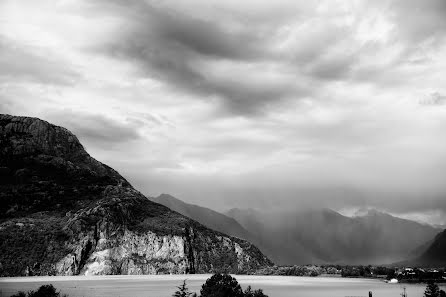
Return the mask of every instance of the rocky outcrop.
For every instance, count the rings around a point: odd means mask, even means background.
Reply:
[[[114,170],[89,156],[75,136],[65,129],[35,118],[0,115],[0,272],[1,276],[24,275],[128,274],[187,273],[204,273],[220,271],[243,273],[272,264],[257,248],[248,242],[209,229],[198,223],[146,198]]]

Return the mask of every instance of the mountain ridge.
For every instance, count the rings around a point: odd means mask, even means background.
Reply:
[[[380,265],[391,263],[394,258],[403,259],[424,250],[420,247],[417,251],[416,247],[424,243],[426,250],[431,239],[436,233],[437,229],[433,226],[406,219],[393,216],[388,213],[374,209],[368,209],[352,216],[346,216],[331,209],[314,209],[295,211],[288,211],[283,214],[273,215],[254,209],[246,209],[234,208],[228,210],[224,214],[235,219],[245,230],[249,230],[251,236],[250,241],[255,243],[267,256],[276,262],[284,265],[295,264],[359,264],[370,263]],[[277,218],[297,216],[301,215],[304,219],[295,219],[300,225],[317,226],[321,227],[328,226],[331,231],[326,233],[313,231],[324,238],[317,238],[288,222],[288,228],[297,227],[289,230],[285,234],[281,234],[281,228],[277,229]],[[399,239],[402,243],[386,244],[386,252],[392,252],[392,257],[387,258],[384,251],[380,254],[372,252],[379,249],[379,241],[392,241],[396,237],[392,232],[398,233],[394,230],[405,230],[407,235],[413,230],[419,230],[414,233],[419,235],[426,230],[427,234],[413,241]],[[375,243],[365,237],[355,242],[343,235],[350,232],[368,234],[373,234],[377,239]],[[164,194],[177,204],[199,207],[182,201],[170,195]],[[331,246],[330,242],[335,242],[334,247],[338,247],[340,251],[333,255],[330,250],[326,250],[324,246]],[[370,254],[366,260],[361,258],[361,249]],[[182,212],[184,214],[200,221],[193,213]],[[404,243],[412,243],[413,247],[403,249]],[[358,257],[354,263],[348,257],[352,256]],[[202,208],[214,213],[219,213],[207,208]],[[284,244],[284,236],[290,240]],[[390,232],[384,231],[388,225]],[[332,230],[336,236],[330,234]],[[223,232],[230,233],[222,228]]]
[[[403,260],[416,247],[429,240],[435,236],[439,230],[433,227],[408,220],[395,217],[389,214],[377,211],[358,217],[348,217],[331,210],[301,210],[272,215],[267,213],[262,213],[256,210],[231,209],[225,213],[233,217],[246,229],[264,238],[259,241],[268,245],[268,247],[258,245],[274,261],[279,264],[323,264],[327,263],[352,264],[382,264],[395,262],[394,260]],[[296,249],[290,248],[290,253],[279,252],[282,246],[292,246]],[[267,234],[273,234],[274,240],[266,241]],[[300,251],[297,255],[294,250]]]
[[[193,204],[187,203],[171,195],[163,193],[156,197],[148,197],[153,201],[161,204],[181,214],[193,219],[206,226],[214,230],[231,235],[232,236],[248,240],[252,235],[245,229],[234,219],[212,209]]]
[[[85,150],[75,135],[66,129],[36,118],[0,114],[0,250],[0,276],[33,275],[124,274],[193,273],[207,273],[219,271],[241,273],[272,265],[271,261],[266,257],[251,243],[207,228],[199,223],[150,200],[133,188],[129,182],[113,169],[91,157]]]
[[[435,237],[419,247],[415,251],[418,253],[413,253],[411,259],[407,260],[396,263],[395,265],[402,266],[408,266],[431,267],[442,267],[446,266],[446,228],[444,230],[438,233]]]

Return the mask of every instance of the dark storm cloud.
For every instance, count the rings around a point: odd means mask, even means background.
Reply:
[[[104,147],[115,144],[121,143],[125,143],[130,141],[139,139],[138,128],[134,123],[120,123],[113,119],[104,116],[100,114],[88,114],[76,113],[69,110],[63,110],[65,111],[50,112],[48,118],[52,122],[67,128],[77,136],[78,136],[81,142],[92,143]]]
[[[444,0],[322,1],[265,1],[161,0],[127,1],[117,0],[63,1],[55,8],[52,2],[0,1],[0,36],[9,36],[0,42],[0,109],[16,114],[37,116],[69,128],[102,160],[125,174],[148,194],[168,192],[199,204],[246,207],[268,205],[286,208],[320,205],[326,207],[373,206],[398,212],[422,212],[438,209],[446,210],[442,177],[446,171],[446,143],[440,138],[445,119],[444,56],[446,24]]]
[[[224,25],[217,20],[204,20],[169,9],[148,5],[139,5],[137,13],[134,6],[129,12],[127,7],[122,9],[134,18],[129,20],[129,25],[121,32],[120,36],[111,41],[107,46],[107,50],[112,56],[133,61],[142,69],[143,73],[166,83],[169,87],[178,89],[201,97],[216,98],[224,110],[238,114],[250,114],[259,112],[265,105],[291,95],[299,97],[308,93],[308,88],[302,84],[262,76],[276,62],[277,56],[270,47],[270,38],[266,32],[252,28],[247,24],[233,28]],[[247,70],[251,68],[255,68],[247,73],[239,72],[233,69]],[[227,67],[227,71],[217,69]]]
[[[124,31],[124,36],[130,44],[125,45],[147,52],[156,52],[158,44],[151,44],[155,41],[161,42],[160,48],[179,50],[185,53],[193,53],[233,60],[253,60],[270,55],[266,40],[268,32],[254,32],[247,24],[232,28],[217,20],[204,19],[175,10],[166,6],[144,2],[139,2],[131,4],[121,1],[113,1],[104,5],[119,15],[127,17],[129,31]]]
[[[0,80],[5,80],[12,79],[15,81],[28,81],[46,84],[54,84],[71,85],[81,77],[69,64],[56,58],[47,51],[31,46],[16,43],[9,39],[0,36]]]
[[[342,56],[326,58],[322,58],[317,61],[309,66],[309,71],[312,75],[324,80],[331,80],[329,79],[337,80],[346,78],[350,73],[355,62],[355,56],[351,55],[345,55],[347,56]]]
[[[158,36],[169,45],[176,44],[196,53],[208,56],[212,56],[219,58],[241,60],[249,60],[258,58],[264,56],[265,46],[259,47],[255,46],[260,42],[261,35],[257,37],[244,30],[236,32],[231,32],[218,24],[208,21],[196,19],[192,17],[187,17],[178,13],[164,13],[153,9],[148,16],[154,26]]]

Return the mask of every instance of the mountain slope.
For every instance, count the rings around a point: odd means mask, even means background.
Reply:
[[[429,246],[424,251],[420,256],[412,260],[402,263],[408,265],[430,267],[441,267],[446,266],[446,229],[441,232],[435,236],[435,238],[431,241]]]
[[[397,218],[387,214],[375,211],[370,211],[363,216],[355,217],[347,217],[328,209],[318,209],[281,213],[266,213],[253,210],[233,209],[225,214],[235,219],[246,229],[260,238],[258,246],[276,263],[283,264],[328,263],[363,264],[379,264],[395,262],[405,258],[413,249],[430,239],[439,231],[435,228],[411,221]]]
[[[165,206],[206,226],[214,230],[239,238],[249,240],[252,236],[249,232],[240,225],[237,221],[232,218],[208,208],[186,203],[168,194],[162,194],[155,198],[151,198],[151,200]]]
[[[263,213],[253,209],[242,209],[234,208],[225,213],[227,215],[234,218],[237,221],[247,230],[256,236],[256,245],[271,259],[276,263],[282,265],[299,264],[322,263],[323,261],[314,256],[311,252],[305,249],[300,242],[293,238],[294,233],[294,229],[283,226],[278,226],[274,215]]]
[[[36,118],[0,115],[0,276],[25,275],[125,274],[184,273],[205,273],[223,270],[231,272],[241,272],[272,264],[256,247],[249,242],[214,231],[159,204],[151,201],[137,191],[117,172],[89,156],[75,136],[67,130]]]

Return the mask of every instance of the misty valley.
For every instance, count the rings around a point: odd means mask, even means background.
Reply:
[[[308,282],[310,288],[314,287],[311,280],[298,278],[290,280],[290,276],[319,277],[314,284],[346,285],[338,292],[344,294],[348,285],[372,282],[376,290],[384,290],[393,283],[444,282],[446,232],[436,227],[396,217],[372,209],[363,214],[348,217],[329,209],[277,213],[246,209],[232,209],[224,213],[184,202],[166,193],[155,198],[146,197],[136,190],[116,171],[90,157],[74,135],[67,130],[39,119],[0,115],[1,139],[1,203],[2,219],[0,228],[0,272],[3,277],[36,276],[30,279],[3,278],[0,283],[11,294],[21,286],[34,286],[51,278],[41,276],[179,274],[186,278],[199,273],[225,273],[238,274],[243,280],[251,274],[254,282],[269,288],[269,282],[274,280],[269,290],[274,293],[277,288],[285,295],[296,290],[295,286]],[[79,290],[103,290],[87,284],[94,278],[56,278],[64,288],[73,288],[72,284],[79,282]],[[169,289],[157,282],[172,284],[168,277],[143,280],[139,286],[154,284],[165,295]],[[294,289],[285,289],[277,277],[286,277]],[[96,278],[106,286],[114,283],[114,279]],[[409,286],[415,290],[421,289],[422,284]],[[133,278],[124,278],[123,283],[132,282]],[[309,289],[317,295],[317,290]]]

